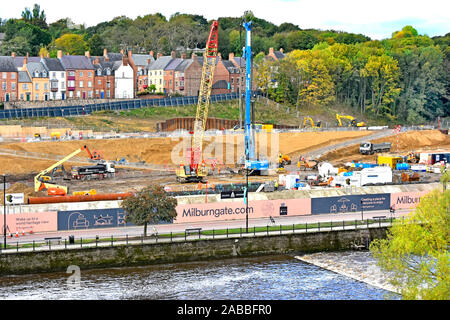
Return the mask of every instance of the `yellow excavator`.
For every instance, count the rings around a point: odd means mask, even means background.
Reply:
[[[344,126],[351,127],[365,127],[366,125],[366,123],[364,121],[358,122],[358,120],[352,116],[336,114],[337,123],[339,127],[346,127]]]
[[[304,117],[303,123],[303,127],[307,127],[308,125],[308,121],[310,124],[311,128],[321,128],[321,121],[317,121],[316,125],[315,125],[313,120],[312,118],[308,116],[309,117]]]

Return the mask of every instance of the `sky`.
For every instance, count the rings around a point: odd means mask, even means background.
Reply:
[[[65,1],[49,0],[13,0],[0,7],[0,19],[19,18],[22,11],[25,7],[33,8],[34,3],[38,3],[46,14],[48,23],[52,23],[59,19],[68,17],[77,24],[84,24],[88,27],[124,15],[131,18],[159,12],[168,18],[176,12],[203,15],[207,20],[216,19],[220,17],[241,17],[246,10],[251,10],[256,17],[264,19],[277,25],[286,22],[293,23],[303,29],[311,28],[325,30],[330,29],[356,33],[361,33],[374,39],[382,39],[391,37],[392,32],[399,30],[406,25],[411,25],[421,34],[425,34],[431,37],[439,35],[444,35],[450,31],[450,0],[444,0],[343,0],[231,0],[211,1],[189,0],[128,0],[124,1],[88,0]]]

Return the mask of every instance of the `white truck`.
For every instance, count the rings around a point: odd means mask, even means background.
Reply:
[[[391,148],[392,143],[385,143],[373,144],[370,142],[364,142],[360,144],[360,146],[359,150],[361,154],[371,154],[369,155],[379,152],[389,152]]]
[[[342,187],[347,186],[363,186],[371,184],[381,184],[392,183],[392,169],[387,166],[380,166],[382,167],[369,168],[365,168],[360,171],[347,172],[343,172],[338,175],[333,177],[330,185],[333,186],[337,186],[337,185]]]

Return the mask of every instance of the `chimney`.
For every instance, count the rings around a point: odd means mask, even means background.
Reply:
[[[26,56],[28,59],[29,55],[29,52],[27,52]]]
[[[23,62],[23,63],[24,68],[27,64],[28,62],[28,53],[26,57],[24,57]]]
[[[230,61],[234,59],[234,53],[229,53],[229,59]]]
[[[62,58],[63,54],[62,55],[62,50],[58,50],[57,53],[57,58],[60,59]]]
[[[278,50],[282,53],[284,53],[284,52],[283,48],[281,48]]]
[[[100,62],[99,57],[96,57],[94,61],[94,64],[99,64]]]
[[[154,51],[150,51],[149,54],[150,55],[153,57],[154,57]]]
[[[184,59],[182,60],[186,59],[186,54],[184,51],[181,55],[181,59]]]
[[[103,51],[103,55],[106,59],[108,57],[108,53],[106,48],[105,47]]]
[[[219,51],[218,53],[218,60],[221,61],[222,59],[221,53]]]
[[[44,54],[43,51],[40,55],[40,58],[43,59],[44,58]]]
[[[175,51],[171,51],[171,55],[172,59],[175,59],[176,57],[176,52]]]
[[[164,55],[162,53],[158,53],[157,55],[157,59],[162,56]]]
[[[194,53],[192,53],[191,58],[194,59],[196,58],[196,54]]]
[[[147,61],[147,65],[149,65],[151,62],[151,58],[149,58],[145,61]]]
[[[132,51],[130,50],[126,53],[128,53],[128,58],[132,59]]]
[[[269,50],[269,55],[273,55],[274,54],[274,50],[272,46]]]
[[[124,51],[125,50],[121,49],[120,52],[122,55],[123,56],[124,55]]]
[[[91,52],[87,51],[86,50],[85,55],[87,58],[90,58],[90,53]]]
[[[16,56],[15,52],[12,52],[11,55],[14,59]]]
[[[49,58],[50,56],[49,57],[49,52],[47,52],[46,57]]]
[[[123,55],[122,63],[123,61],[123,66],[128,66],[128,57],[124,56]]]

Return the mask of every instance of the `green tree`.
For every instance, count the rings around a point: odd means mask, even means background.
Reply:
[[[87,51],[88,47],[87,43],[84,41],[82,36],[75,34],[64,34],[59,38],[55,40],[55,46],[58,50],[62,50],[64,53],[68,53],[71,55],[83,55]]]
[[[449,266],[450,256],[448,251],[450,223],[450,190],[443,191],[435,190],[429,194],[423,197],[415,212],[410,214],[404,221],[396,222],[388,232],[386,239],[379,239],[372,242],[370,249],[382,269],[391,275],[391,283],[399,290],[403,299],[446,300],[450,299],[450,279]]]
[[[161,222],[171,222],[176,216],[176,211],[177,201],[175,198],[168,196],[163,187],[159,185],[151,185],[142,189],[133,196],[124,199],[121,205],[125,212],[127,222],[131,222],[137,225],[144,225],[144,236],[147,236],[147,224],[157,224]]]
[[[87,44],[89,48],[90,54],[95,56],[99,56],[103,55],[104,44],[103,40],[98,34],[94,34],[87,42]]]

